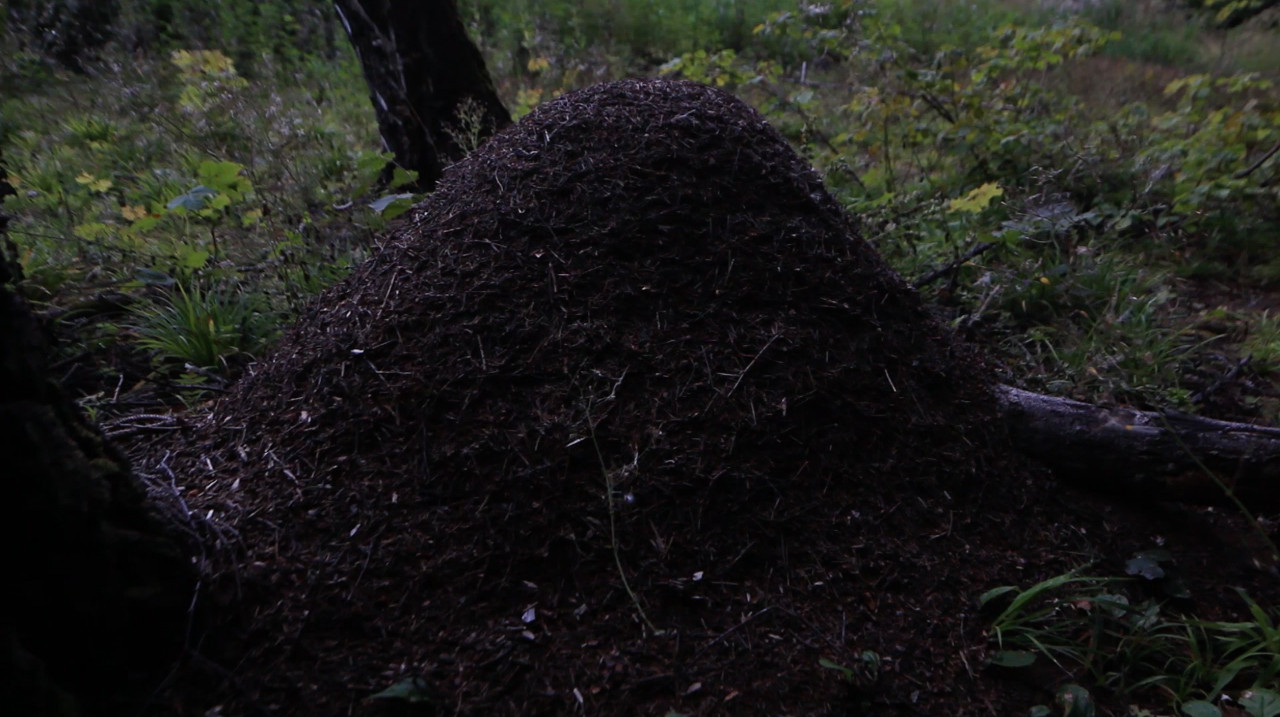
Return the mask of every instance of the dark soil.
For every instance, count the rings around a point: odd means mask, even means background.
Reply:
[[[1015,714],[1045,696],[982,676],[985,643],[975,598],[990,587],[1036,580],[1097,559],[1099,572],[1114,571],[1132,552],[1164,541],[1193,580],[1196,601],[1214,615],[1237,603],[1233,583],[1269,599],[1244,556],[1210,533],[1236,527],[1210,514],[1145,512],[1076,495],[1013,458],[994,413],[984,369],[871,250],[804,161],[753,110],[724,92],[689,83],[632,81],[595,87],[548,103],[448,172],[435,192],[355,275],[322,296],[275,353],[176,444],[144,446],[143,472],[175,471],[191,509],[219,530],[228,551],[210,565],[208,602],[225,606],[201,650],[226,668],[216,689],[173,698],[192,714],[220,703],[224,714],[330,715],[377,712],[371,693],[414,677],[423,713],[500,714]],[[859,667],[864,650],[881,656],[878,679],[865,669],[850,683],[818,660]]]

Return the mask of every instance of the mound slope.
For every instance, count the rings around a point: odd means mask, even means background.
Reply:
[[[249,652],[235,671],[233,702],[298,714],[346,714],[374,691],[411,676],[434,703],[465,714],[589,712],[874,713],[967,713],[974,696],[958,684],[973,637],[971,601],[982,589],[1018,578],[1017,563],[1050,560],[1025,547],[1029,525],[1069,550],[1080,541],[1032,497],[1027,478],[1011,467],[981,371],[859,235],[804,161],[749,107],[721,91],[690,83],[649,80],[606,84],[551,101],[455,167],[374,258],[319,300],[278,349],[222,403],[169,463],[194,486],[188,500],[236,530],[244,553],[232,575],[249,613],[241,625]],[[817,660],[856,665],[864,649],[880,654],[882,677],[870,691],[852,689]]]

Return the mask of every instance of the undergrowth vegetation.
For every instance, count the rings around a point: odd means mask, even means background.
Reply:
[[[1225,30],[1260,4],[1206,0],[1201,14],[1162,2],[842,0],[826,3],[707,0],[469,0],[461,9],[509,106],[517,117],[558,94],[607,79],[659,73],[715,84],[751,102],[821,170],[831,191],[860,219],[864,236],[965,335],[991,348],[1008,382],[1056,394],[1280,422],[1280,43],[1265,17]],[[53,65],[15,23],[5,25],[0,52],[0,153],[14,194],[3,204],[25,295],[58,323],[67,362],[97,366],[79,385],[86,405],[100,412],[136,408],[120,394],[151,395],[140,404],[206,399],[265,347],[301,306],[376,248],[376,237],[413,197],[396,189],[414,178],[399,172],[389,188],[375,184],[385,163],[360,69],[323,1],[189,5],[137,0],[123,3],[119,35],[78,73]],[[1126,583],[1069,575],[1025,590],[1009,587],[992,592],[998,665],[1050,663],[1113,693],[1160,696],[1192,717],[1220,714],[1223,695],[1233,694],[1235,714],[1275,715],[1280,628],[1244,595],[1252,623],[1203,622],[1174,617],[1156,598],[1130,599]],[[1063,692],[1065,703],[1082,704],[1089,692]]]
[[[901,273],[931,295],[961,331],[999,350],[1010,382],[1078,397],[1276,418],[1275,286],[1280,280],[1280,184],[1274,150],[1280,141],[1275,75],[1250,71],[1276,58],[1271,44],[1251,39],[1266,28],[1222,32],[1161,3],[1085,3],[1076,15],[1039,1],[849,0],[816,6],[773,0],[738,3],[685,0],[534,3],[473,0],[461,8],[515,114],[568,90],[628,74],[662,73],[716,84],[749,99],[824,172],[829,187],[862,219],[864,233]],[[7,204],[30,297],[67,311],[71,334],[129,341],[178,295],[210,302],[209,311],[244,300],[266,315],[258,326],[275,326],[366,254],[373,236],[413,198],[374,184],[384,161],[358,67],[321,3],[298,1],[259,8],[179,8],[148,2],[124,3],[121,36],[83,76],[60,70],[8,32],[0,145],[16,195]],[[159,377],[209,360],[173,349],[194,341],[133,344],[158,355]],[[122,292],[136,305],[123,317],[75,310],[104,291]],[[275,331],[261,328],[240,335],[233,352],[253,354]],[[1219,391],[1227,374],[1244,390]]]
[[[990,613],[991,664],[999,669],[1044,672],[1049,682],[1067,680],[1055,695],[1057,714],[1078,717],[1095,714],[1095,692],[1133,702],[1129,714],[1152,714],[1136,704],[1168,704],[1187,717],[1221,717],[1225,715],[1272,716],[1280,713],[1280,628],[1275,617],[1237,588],[1237,592],[1251,619],[1240,621],[1205,620],[1182,615],[1170,602],[1191,597],[1172,567],[1173,556],[1161,549],[1139,553],[1128,561],[1125,577],[1095,577],[1077,571],[1048,579],[1024,589],[1016,586],[1000,586],[981,595],[980,604]],[[1056,713],[1047,705],[1036,705],[1028,713],[1044,716]]]
[[[1276,367],[1262,352],[1243,355],[1229,337],[1266,331],[1267,315],[1219,300],[1218,285],[1263,295],[1279,280],[1275,238],[1280,230],[1280,185],[1274,151],[1280,144],[1280,109],[1272,77],[1250,72],[1148,71],[1126,96],[1091,102],[1099,78],[1149,62],[1148,48],[1130,48],[1137,58],[1116,60],[1105,52],[1125,36],[1123,30],[1105,29],[1085,17],[977,3],[980,21],[948,7],[917,14],[900,3],[848,3],[771,16],[756,32],[779,50],[771,57],[745,56],[731,49],[690,52],[666,64],[662,71],[727,87],[752,98],[827,174],[828,183],[863,221],[866,235],[905,276],[936,294],[957,326],[1004,350],[1013,379],[1051,392],[1189,410],[1206,401],[1204,387],[1245,360],[1269,388]],[[1240,399],[1276,415],[1270,389]]]

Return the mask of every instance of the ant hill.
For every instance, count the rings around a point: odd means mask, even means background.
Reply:
[[[170,462],[188,482],[194,511],[211,514],[237,552],[219,581],[237,582],[243,614],[233,622],[241,652],[227,699],[304,715],[380,709],[368,696],[392,684],[447,711],[473,714],[714,712],[963,714],[975,696],[964,687],[966,652],[981,649],[972,602],[983,589],[1024,578],[1010,556],[1046,561],[1025,547],[1031,524],[1053,533],[1041,478],[1011,460],[982,369],[865,242],[812,170],[754,110],[724,92],[692,83],[646,80],[606,84],[550,101],[448,171],[439,186],[366,264],[319,299],[274,353],[221,402]],[[818,660],[853,667],[853,683]]]

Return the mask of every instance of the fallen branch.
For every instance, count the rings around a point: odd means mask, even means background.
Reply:
[[[1063,398],[1048,396],[1001,385],[996,389],[1000,409],[1017,450],[1042,462],[1063,479],[1108,491],[1158,500],[1175,500],[1216,504],[1232,502],[1228,490],[1247,505],[1258,507],[1280,507],[1280,428],[1216,420],[1174,412],[1150,412],[1124,408],[1107,408]]]
[[[1239,179],[1247,177],[1256,171],[1262,166],[1271,158],[1280,152],[1280,140],[1275,145],[1250,166],[1235,173],[1232,178]]]
[[[929,272],[915,281],[912,287],[919,289],[954,271],[970,260],[998,245],[993,242],[983,242],[976,245],[954,260],[942,267]]]

